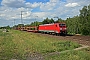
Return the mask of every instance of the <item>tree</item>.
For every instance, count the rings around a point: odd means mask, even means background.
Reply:
[[[54,21],[51,17],[51,19],[45,18],[47,19],[43,19],[45,20],[41,22],[44,24],[47,24],[54,23]]]
[[[10,29],[12,28],[8,25],[9,26],[0,27],[0,29]]]
[[[49,23],[54,23],[54,19],[53,21],[52,17]]]
[[[82,34],[86,35],[90,35],[90,4],[89,6],[85,6],[81,9],[83,10],[80,10],[80,19],[79,23],[81,24],[81,28]]]
[[[56,23],[63,22],[65,21],[60,18],[58,18],[58,21],[57,19]]]
[[[19,24],[16,26],[22,27],[25,25],[23,24]]]
[[[72,18],[68,18],[66,19],[67,29],[69,33],[73,33],[76,34],[77,33],[85,35],[90,35],[90,5],[88,6],[84,6],[80,11],[80,15],[79,16],[75,16]]]
[[[33,22],[29,25],[32,26],[37,26],[42,24],[42,22],[41,22],[35,21],[37,22]]]
[[[49,24],[49,19],[47,18],[45,19],[43,19],[45,20],[41,22],[44,24]]]

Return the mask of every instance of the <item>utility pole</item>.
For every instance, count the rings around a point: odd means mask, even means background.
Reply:
[[[23,23],[22,18],[22,12],[24,11],[21,11],[21,24],[20,28],[21,26],[20,30],[22,30]]]
[[[21,24],[23,24],[22,17],[22,12],[24,11],[21,11]]]
[[[36,25],[36,18],[39,16],[35,16],[35,27]]]
[[[14,27],[15,25],[15,18],[14,20]]]
[[[13,29],[15,29],[15,18],[14,21]]]
[[[37,30],[36,25],[36,17],[37,17],[39,16],[35,16],[35,30]]]

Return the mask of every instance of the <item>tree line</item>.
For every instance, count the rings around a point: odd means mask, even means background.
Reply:
[[[77,34],[77,33],[85,35],[90,35],[90,5],[88,6],[84,6],[80,11],[80,12],[79,16],[75,16],[72,18],[67,18],[66,21],[67,26],[69,34],[70,33]]]

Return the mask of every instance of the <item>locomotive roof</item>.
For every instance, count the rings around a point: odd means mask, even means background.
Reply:
[[[58,24],[62,24],[62,23],[51,23],[53,24],[48,24],[38,25],[40,26],[49,25]],[[65,24],[64,22],[63,25],[64,24]]]

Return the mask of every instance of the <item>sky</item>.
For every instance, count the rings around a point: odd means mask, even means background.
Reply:
[[[47,18],[52,18],[56,20],[58,19],[53,17],[56,17],[61,18],[65,20],[65,19],[69,17],[73,17],[80,14],[79,9],[80,11],[83,7],[84,6],[88,6],[90,4],[90,0],[0,0],[0,27],[3,26],[8,26],[6,25],[12,26],[17,25],[22,23],[25,24],[30,24],[31,22],[38,21],[42,21],[46,18],[49,17]],[[21,18],[22,15],[22,20]]]

